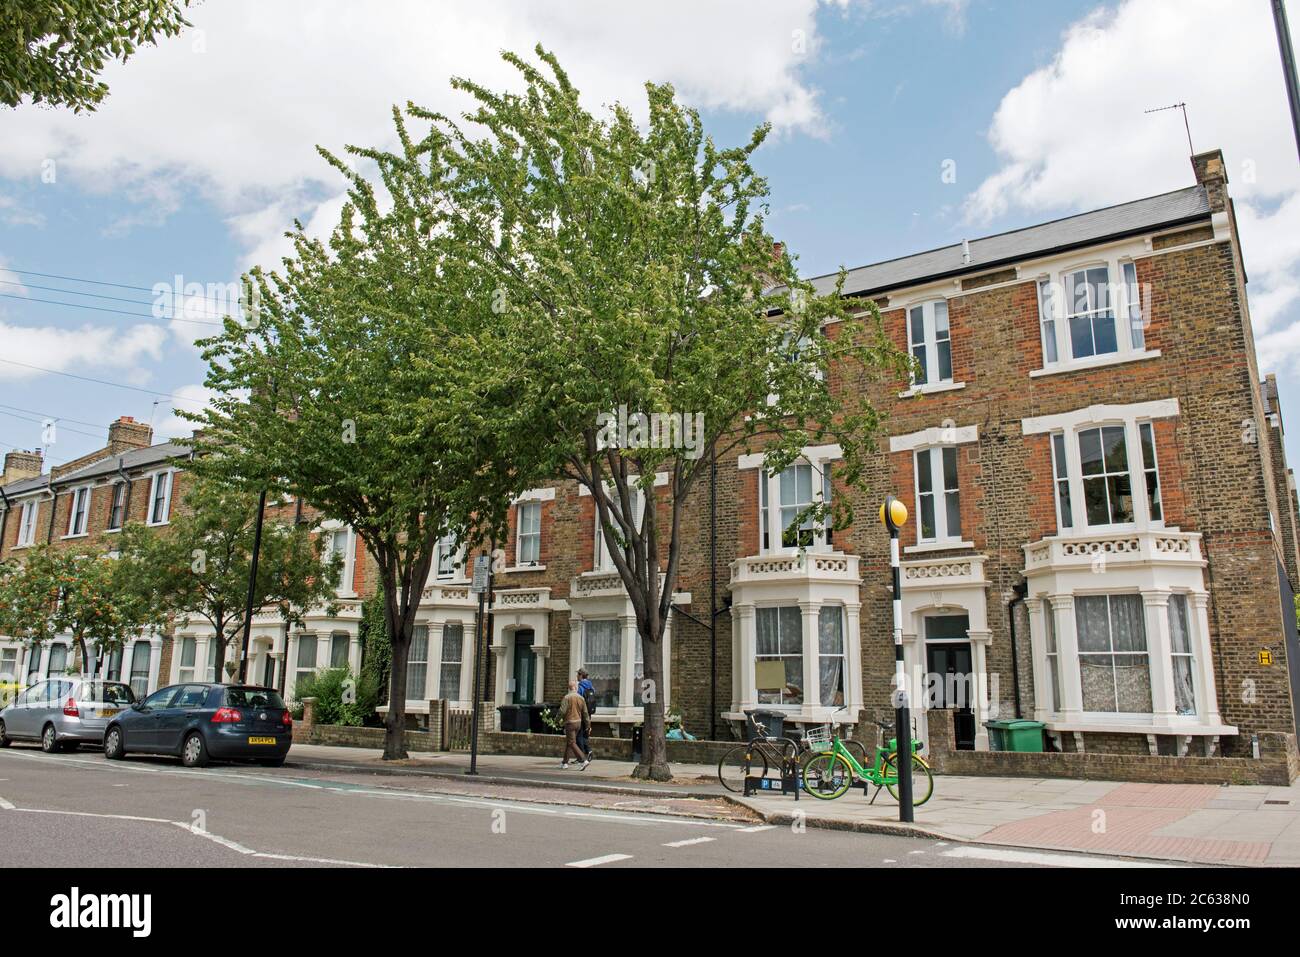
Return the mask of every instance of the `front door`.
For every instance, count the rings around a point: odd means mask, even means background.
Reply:
[[[971,646],[967,639],[968,619],[966,615],[933,616],[926,619],[927,687],[928,707],[952,711],[954,744],[958,750],[974,750],[976,729],[973,706],[975,692]]]
[[[532,649],[534,635],[531,630],[522,630],[514,632],[513,668],[512,672],[515,682],[513,703],[518,704],[534,704],[533,692],[535,681],[536,659]]]

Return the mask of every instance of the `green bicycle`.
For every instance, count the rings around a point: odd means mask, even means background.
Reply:
[[[808,732],[806,741],[810,749],[802,762],[802,781],[804,790],[817,799],[831,800],[841,796],[859,779],[876,785],[878,793],[882,786],[897,800],[898,775],[896,766],[897,754],[896,738],[889,739],[886,745],[877,743],[874,760],[870,766],[864,766],[832,731],[829,724]],[[918,753],[922,745],[918,739],[912,738],[911,743],[913,806],[925,805],[933,793],[933,776],[929,765]],[[893,725],[876,721],[877,726],[884,732],[893,731]]]

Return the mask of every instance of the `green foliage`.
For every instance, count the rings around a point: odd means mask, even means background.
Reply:
[[[0,104],[15,107],[27,96],[36,103],[71,107],[75,112],[94,110],[108,93],[108,86],[96,78],[110,59],[124,62],[140,46],[177,33],[188,24],[181,13],[190,0],[3,0],[0,4]]]
[[[313,675],[299,679],[295,688],[295,697],[299,703],[306,698],[316,698],[314,715],[317,723],[353,726],[363,726],[373,714],[377,703],[375,699],[376,686],[362,679],[355,678],[348,667],[321,669]]]
[[[231,635],[242,622],[246,603],[258,502],[256,495],[200,479],[192,488],[164,534],[135,522],[127,525],[120,534],[118,585],[120,594],[149,609],[159,623],[172,614],[184,625],[196,617],[208,622],[215,634]],[[336,608],[336,590],[342,562],[339,555],[325,563],[307,527],[266,522],[263,531],[254,596],[254,612],[274,607],[286,622],[297,625],[308,608],[319,607],[331,611]],[[224,674],[226,644],[222,641],[217,648],[216,674]]]
[[[373,687],[377,706],[386,703],[392,648],[387,632],[384,616],[383,594],[376,592],[363,602],[359,631],[363,647],[361,672],[359,682]]]
[[[142,628],[157,622],[148,605],[123,588],[123,571],[119,563],[103,554],[83,554],[42,544],[28,552],[24,563],[10,562],[0,565],[0,631],[34,646],[60,635],[69,635],[83,655],[93,647],[96,658],[121,647]]]

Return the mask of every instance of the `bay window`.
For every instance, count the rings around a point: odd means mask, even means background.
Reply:
[[[314,634],[298,634],[297,643],[297,650],[295,684],[315,675],[317,662],[317,638]]]
[[[1152,687],[1142,597],[1134,594],[1076,596],[1075,601],[1077,638],[1083,710],[1087,712],[1152,713]]]
[[[149,676],[151,664],[152,649],[150,643],[145,640],[135,641],[132,653],[130,671],[130,686],[137,699],[145,697],[148,692]]]
[[[463,624],[449,622],[443,626],[443,630],[439,682],[439,697],[444,700],[455,701],[461,698],[460,690],[463,654]]]
[[[425,701],[425,692],[428,662],[429,630],[428,625],[416,625],[413,630],[411,644],[408,650],[406,698],[409,701]]]
[[[1194,668],[1191,632],[1187,596],[1180,593],[1169,595],[1168,612],[1174,693],[1175,712],[1180,715],[1194,715],[1196,711]]]
[[[919,540],[924,542],[957,541],[961,540],[961,527],[957,461],[957,448],[953,446],[918,449],[915,454],[916,492],[920,517]]]
[[[1063,703],[1061,692],[1061,673],[1059,649],[1057,641],[1054,612],[1051,603],[1047,598],[1042,600],[1042,609],[1045,625],[1045,647],[1049,681],[1050,699],[1047,710],[1054,712],[1061,710]]]
[[[617,708],[619,704],[621,649],[622,644],[620,622],[616,619],[599,619],[582,621],[582,663],[594,688],[597,708]]]
[[[908,315],[909,352],[919,367],[913,377],[913,384],[920,386],[949,382],[953,380],[951,345],[947,300],[936,301],[909,307]]]
[[[334,669],[349,667],[350,636],[346,633],[333,633],[330,638],[330,667]]]
[[[802,704],[804,695],[804,664],[801,611],[798,606],[760,607],[755,611],[756,629],[757,694],[759,703],[776,704]]]
[[[196,654],[196,638],[187,636],[180,639],[179,664],[177,674],[177,682],[186,683],[194,680],[194,669]]]
[[[1154,423],[1130,418],[1108,422],[1087,421],[1084,416],[1049,435],[1054,500],[1058,531],[1089,530],[1118,526],[1144,528],[1147,524],[1161,526],[1165,519],[1160,484]],[[1044,424],[1025,433],[1049,429],[1051,423],[1069,418],[1070,414],[1035,420]],[[1122,412],[1124,407],[1106,407],[1104,412]],[[1146,411],[1150,402],[1132,408]]]
[[[822,605],[818,615],[818,659],[820,704],[839,708],[845,704],[844,610],[838,605]]]

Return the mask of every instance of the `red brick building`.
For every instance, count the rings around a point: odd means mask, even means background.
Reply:
[[[1053,747],[1064,752],[1251,757],[1256,746],[1283,751],[1295,776],[1296,700],[1300,663],[1292,598],[1300,565],[1296,485],[1285,461],[1276,381],[1257,370],[1241,251],[1222,156],[1216,151],[1193,157],[1194,184],[1164,194],[851,270],[845,292],[878,303],[891,337],[923,365],[917,380],[869,387],[887,417],[884,447],[855,506],[860,522],[848,530],[807,529],[798,548],[784,531],[787,517],[824,495],[851,494],[824,481],[839,449],[815,446],[783,473],[767,476],[760,451],[718,460],[716,478],[688,502],[677,605],[665,644],[668,705],[695,735],[729,737],[747,709],[781,710],[791,724],[858,724],[889,710],[893,668],[887,538],[873,519],[880,497],[893,491],[911,511],[903,542],[904,639],[913,700],[939,708],[919,720],[952,722],[941,733],[962,747],[987,749],[986,720],[1021,715],[1044,722]],[[639,720],[640,656],[631,604],[598,543],[592,499],[571,482],[524,494],[512,508],[504,571],[497,575],[485,687],[493,705],[555,701],[579,666],[596,680],[600,731],[620,734]],[[475,602],[467,587],[464,557],[445,541],[426,588],[411,663],[408,709],[427,714],[431,698],[469,706]],[[296,673],[357,656],[355,606],[337,620],[315,620],[299,635],[262,622],[256,660],[291,691]],[[61,534],[82,473],[12,483],[2,555],[15,548],[27,503],[58,491],[54,534]],[[329,527],[355,568],[349,597],[365,594],[365,560],[348,530]],[[91,513],[107,508],[113,480],[106,472],[91,483]],[[176,680],[182,659],[160,652],[162,674]],[[704,628],[716,592],[717,632]],[[152,459],[140,465],[141,479],[158,473]],[[831,382],[843,390],[868,387],[836,377]]]

